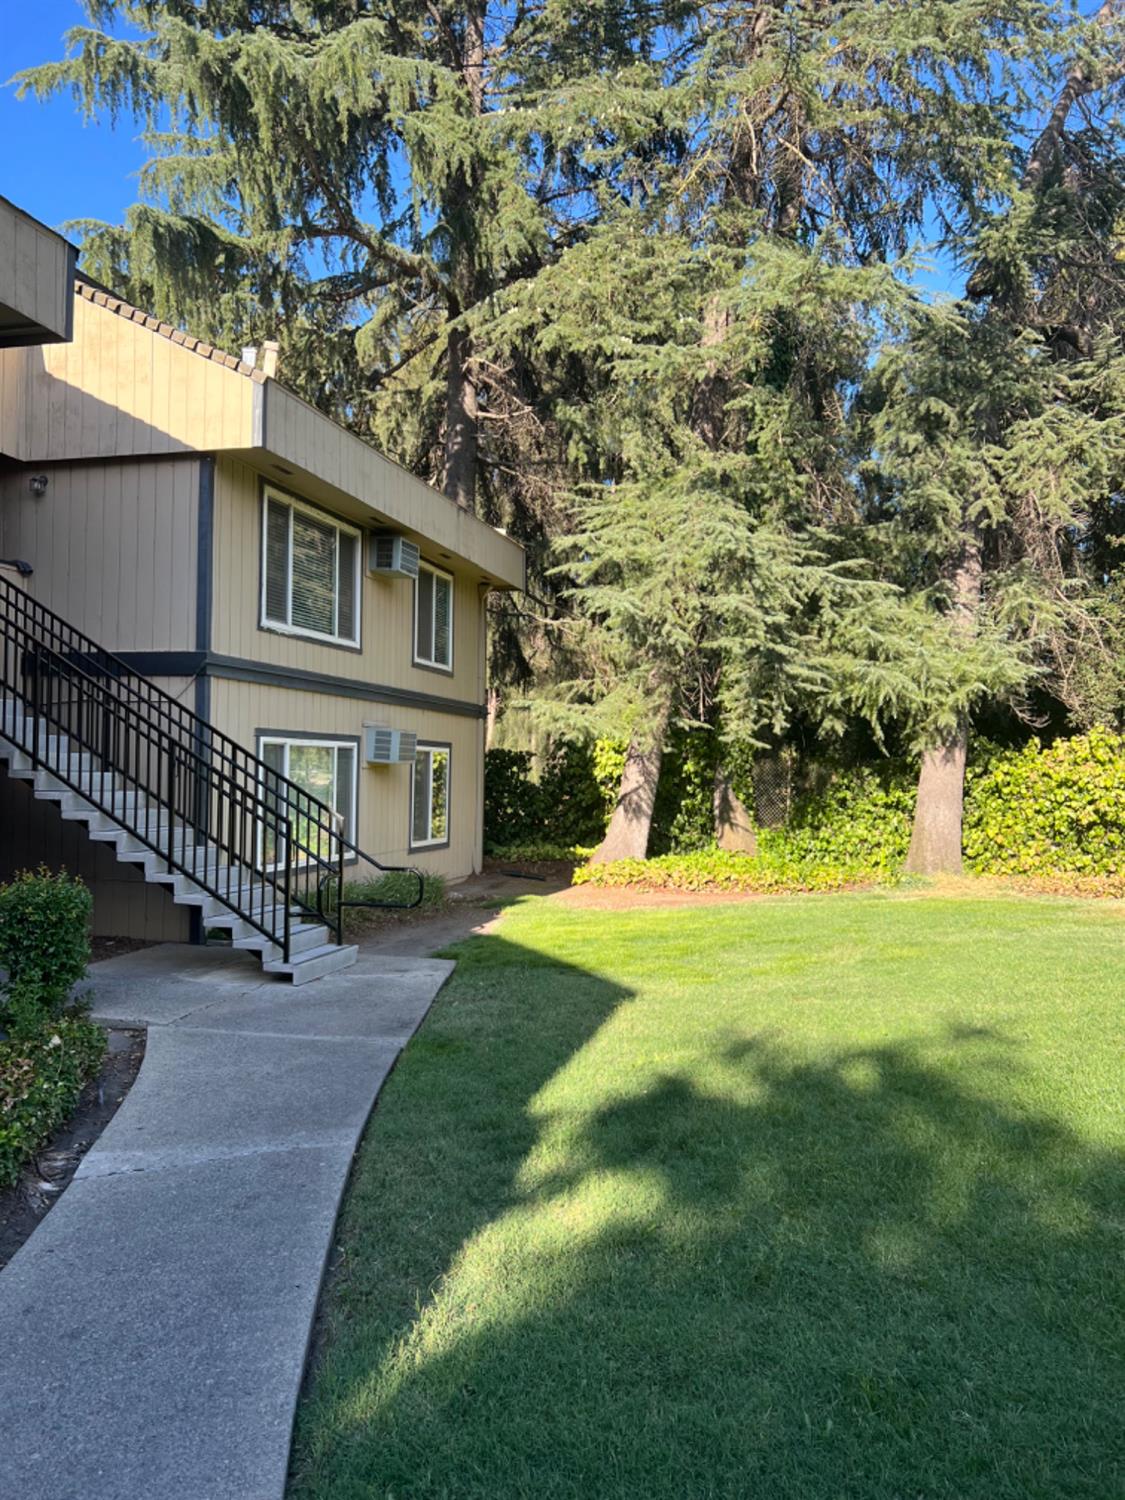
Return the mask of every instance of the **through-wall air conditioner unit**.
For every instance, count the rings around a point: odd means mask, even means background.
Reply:
[[[383,765],[414,762],[416,752],[417,734],[378,725],[364,725],[365,760],[368,764]]]
[[[419,549],[417,545],[398,534],[390,532],[374,532],[369,536],[368,551],[368,568],[370,572],[381,576],[416,579],[419,571]]]

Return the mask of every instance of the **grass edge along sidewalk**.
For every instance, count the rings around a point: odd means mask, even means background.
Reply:
[[[594,912],[538,901],[509,913],[495,933],[460,946],[458,971],[390,1081],[360,1151],[341,1225],[342,1263],[327,1296],[327,1345],[299,1414],[291,1500],[351,1500],[363,1496],[742,1496],[1057,1500],[1117,1493],[1123,1476],[1113,1349],[1121,1350],[1114,1213],[1122,1191],[1119,998],[1125,971],[1121,909],[1078,902],[912,895],[798,897],[684,911]]]

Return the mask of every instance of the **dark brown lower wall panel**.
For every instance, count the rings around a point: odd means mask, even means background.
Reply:
[[[84,879],[94,893],[93,929],[96,936],[125,936],[158,941],[189,941],[190,921],[188,909],[175,906],[164,889],[146,884],[137,868],[118,863],[109,849],[88,839],[84,825],[60,819],[56,805],[36,800],[25,782],[10,779],[0,762],[0,880],[7,880],[16,870],[46,865],[53,869],[65,868]]]

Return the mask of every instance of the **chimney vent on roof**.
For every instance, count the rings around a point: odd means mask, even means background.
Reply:
[[[262,366],[263,372],[267,377],[276,378],[278,373],[279,351],[280,347],[277,340],[265,340],[262,346],[263,352],[263,361]]]

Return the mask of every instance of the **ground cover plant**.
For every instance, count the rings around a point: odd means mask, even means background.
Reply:
[[[1123,1352],[1117,1272],[1125,1142],[1120,1113],[1123,908],[1053,899],[961,898],[905,892],[802,897],[694,909],[606,913],[543,900],[510,911],[495,933],[460,946],[458,970],[388,1083],[359,1156],[341,1227],[342,1264],[328,1294],[326,1345],[299,1417],[290,1500],[358,1500],[370,1497],[768,1497],[772,1500],[1106,1500],[1125,1480],[1114,1360]]]

